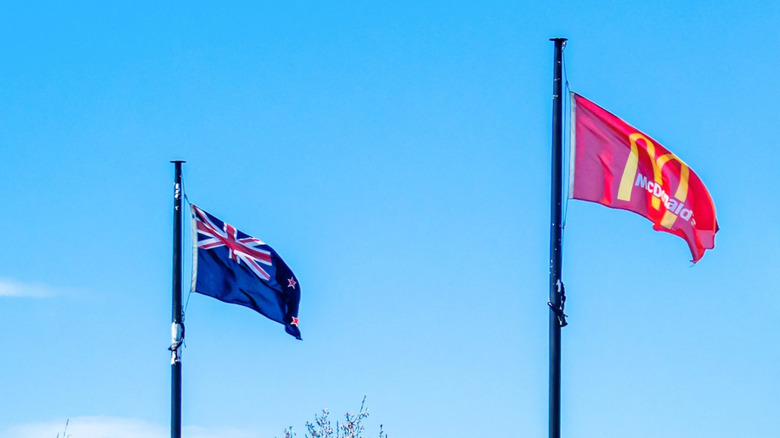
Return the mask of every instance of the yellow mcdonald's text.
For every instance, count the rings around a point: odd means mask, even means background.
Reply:
[[[629,134],[630,150],[620,182],[617,199],[630,202],[633,187],[640,186],[653,196],[651,200],[652,208],[658,210],[663,206],[666,210],[660,224],[667,228],[672,228],[678,216],[687,221],[692,220],[692,210],[683,207],[688,195],[688,187],[690,170],[686,164],[673,154],[669,153],[656,157],[656,148],[653,142],[647,137],[640,133]],[[663,188],[662,172],[665,165],[674,160],[680,164],[679,184],[672,199]],[[648,180],[645,176],[638,172],[639,154],[641,150],[649,157],[653,167],[653,180]]]

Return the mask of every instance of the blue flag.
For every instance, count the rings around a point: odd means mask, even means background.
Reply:
[[[216,298],[224,302],[238,304],[252,309],[274,321],[284,324],[286,332],[300,340],[301,336],[298,324],[298,312],[300,297],[300,288],[297,279],[285,262],[272,248],[263,242],[242,232],[195,206],[191,205],[194,251],[198,251],[193,273],[193,291]]]

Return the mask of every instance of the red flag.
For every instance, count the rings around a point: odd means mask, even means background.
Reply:
[[[572,120],[570,180],[569,197],[603,204],[608,207],[633,211],[651,220],[655,230],[669,232],[685,239],[691,251],[694,263],[701,259],[706,249],[714,249],[714,236],[718,229],[713,201],[704,185],[695,173],[681,160],[653,139],[629,125],[624,121],[576,93],[571,93]]]

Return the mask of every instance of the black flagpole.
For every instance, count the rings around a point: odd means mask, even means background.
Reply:
[[[175,166],[174,205],[173,216],[173,280],[172,303],[172,343],[170,348],[171,352],[171,438],[181,438],[181,350],[184,334],[184,327],[182,321],[182,295],[181,278],[182,268],[181,264],[182,254],[182,165],[185,161],[177,160],[172,162]]]
[[[566,38],[554,38],[555,47],[554,64],[553,97],[552,158],[551,192],[550,264],[549,307],[550,307],[549,334],[549,438],[560,438],[560,433],[561,345],[561,327],[566,324],[563,312],[562,286],[561,277],[562,253],[562,121],[563,106],[562,101],[562,53]]]

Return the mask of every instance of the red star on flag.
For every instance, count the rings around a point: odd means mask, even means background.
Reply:
[[[295,289],[297,283],[294,278],[292,278],[288,279],[288,287]]]
[[[292,317],[291,325],[298,326],[299,318],[297,317]]]

